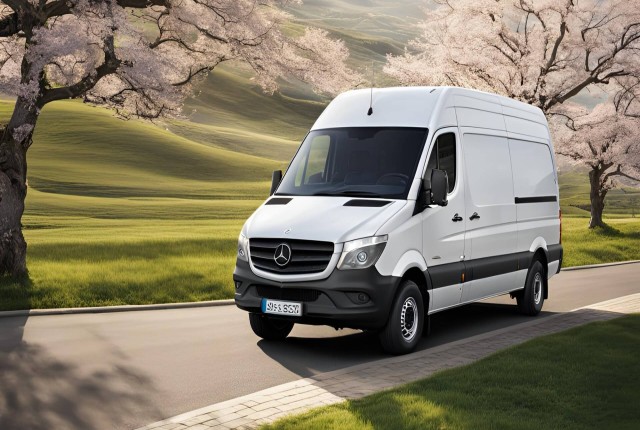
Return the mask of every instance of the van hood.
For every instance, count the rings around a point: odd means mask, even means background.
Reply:
[[[382,225],[408,203],[404,200],[388,200],[378,199],[374,201],[390,202],[380,207],[360,206],[373,199],[327,196],[292,196],[290,201],[285,204],[269,204],[269,200],[259,207],[246,223],[243,229],[243,234],[249,238],[279,238],[324,241],[339,243],[365,237],[374,236]],[[361,205],[344,205],[351,201]],[[289,197],[273,197],[283,201]]]

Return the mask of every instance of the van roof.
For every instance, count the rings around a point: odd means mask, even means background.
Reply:
[[[431,128],[435,129],[447,126],[462,125],[456,117],[455,108],[462,108],[476,112],[499,114],[536,123],[547,128],[546,118],[540,109],[516,100],[490,93],[458,87],[411,87],[369,88],[348,91],[340,94],[330,103],[314,124],[312,129],[351,127],[365,127],[388,126]],[[497,128],[505,130],[504,120],[493,126],[489,123],[487,128]],[[373,114],[367,115],[371,103]]]

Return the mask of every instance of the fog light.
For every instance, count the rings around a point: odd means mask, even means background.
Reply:
[[[235,281],[235,286],[236,290],[240,288],[242,283],[240,282],[242,281]]]
[[[365,305],[371,302],[371,298],[370,297],[367,293],[363,292],[359,292],[355,291],[356,292],[347,292],[345,293],[350,300],[356,305]]]
[[[362,251],[358,253],[356,259],[357,257],[358,262],[363,263],[365,263],[367,260],[368,256],[366,252]]]

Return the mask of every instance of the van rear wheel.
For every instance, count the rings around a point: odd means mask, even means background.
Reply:
[[[521,313],[532,316],[539,314],[543,306],[544,300],[545,276],[545,271],[542,263],[537,259],[532,265],[528,272],[525,284],[525,288],[516,295],[517,304]]]
[[[250,324],[253,331],[256,335],[266,340],[284,340],[293,329],[294,323],[284,320],[271,318],[261,314],[255,313],[250,313],[249,316]]]
[[[400,285],[398,293],[393,303],[388,322],[386,326],[379,334],[380,341],[383,348],[386,352],[393,354],[405,354],[414,350],[418,343],[422,334],[424,322],[424,308],[422,295],[418,286],[413,281],[407,280]]]

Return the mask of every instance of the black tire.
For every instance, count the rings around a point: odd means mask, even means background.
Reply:
[[[544,291],[546,282],[544,265],[539,260],[535,260],[529,270],[525,283],[525,288],[516,295],[517,304],[520,312],[526,315],[533,316],[538,315],[543,307],[544,299]]]
[[[413,281],[406,280],[399,286],[399,290],[394,300],[386,327],[379,334],[380,343],[385,351],[392,354],[405,354],[413,351],[416,347],[422,335],[424,324],[424,315],[425,311],[423,303],[423,298],[419,288]]]
[[[253,331],[256,335],[266,340],[271,340],[276,341],[285,339],[293,329],[294,324],[295,323],[279,319],[270,318],[264,315],[256,313],[250,313],[249,318],[250,324]]]

